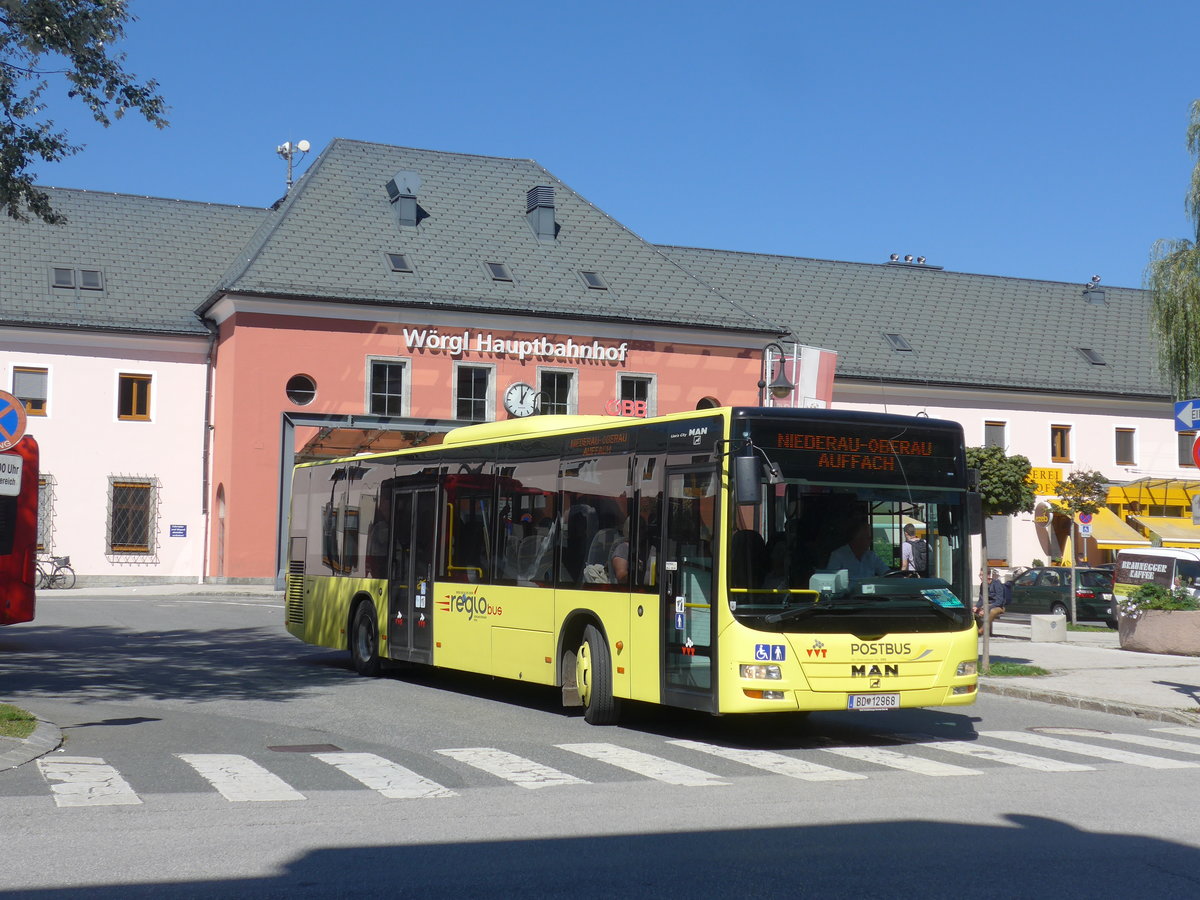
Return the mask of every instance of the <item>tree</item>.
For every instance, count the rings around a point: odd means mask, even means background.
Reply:
[[[1080,513],[1094,514],[1107,500],[1108,488],[1108,481],[1099,471],[1077,471],[1072,473],[1064,480],[1057,482],[1055,489],[1060,501],[1060,505],[1069,511],[1071,518],[1072,542],[1077,548],[1075,524]],[[1076,580],[1074,563],[1078,560],[1073,560],[1070,569],[1070,616],[1072,624],[1076,623]]]
[[[1151,319],[1156,338],[1159,367],[1175,398],[1182,399],[1200,396],[1200,347],[1194,339],[1200,328],[1200,99],[1191,104],[1189,124],[1186,131],[1186,142],[1189,152],[1197,159],[1183,206],[1194,224],[1194,239],[1163,239],[1154,243],[1144,282],[1151,293]]]
[[[1034,509],[1036,496],[1033,485],[1029,481],[1031,462],[1022,455],[1009,456],[998,446],[966,448],[967,466],[979,472],[980,490],[983,513],[988,516],[1009,516],[1019,512],[1029,512]],[[990,627],[983,629],[983,646],[980,672],[985,673],[990,669]],[[980,588],[981,601],[984,607],[984,622],[987,623],[986,577],[982,577]],[[981,552],[985,569],[987,562],[986,528],[981,534]]]
[[[97,122],[106,127],[132,109],[159,128],[166,127],[165,104],[153,79],[141,84],[123,70],[125,55],[111,50],[124,36],[124,26],[135,19],[127,10],[127,0],[0,0],[0,204],[11,218],[28,222],[28,212],[51,224],[65,222],[65,217],[52,209],[48,195],[35,187],[30,167],[36,159],[57,162],[80,151],[83,147],[70,143],[65,132],[55,130],[53,121],[44,117],[42,100],[51,76],[62,76],[68,97],[82,101]]]
[[[1033,485],[1028,481],[1031,470],[1030,461],[1022,455],[1007,456],[1001,447],[970,447],[966,449],[967,466],[980,472],[980,489],[984,514],[988,516],[998,515],[1009,516],[1019,512],[1030,512],[1034,510],[1036,496]]]

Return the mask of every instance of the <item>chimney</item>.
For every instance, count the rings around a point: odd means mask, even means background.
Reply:
[[[556,232],[554,197],[554,188],[549,186],[537,186],[527,191],[527,217],[536,236],[541,241],[554,241]]]
[[[389,198],[395,209],[399,225],[416,227],[418,221],[418,210],[416,197],[420,187],[421,180],[419,175],[415,172],[399,172],[390,180],[385,185]]]

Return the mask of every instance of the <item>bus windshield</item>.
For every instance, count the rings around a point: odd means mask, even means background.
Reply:
[[[729,604],[734,616],[751,628],[772,631],[872,634],[962,630],[971,623],[965,561],[962,492],[877,486],[823,486],[789,476],[785,466],[777,483],[761,485],[758,503],[733,503],[729,553]]]

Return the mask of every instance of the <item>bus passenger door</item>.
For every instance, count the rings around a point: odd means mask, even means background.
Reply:
[[[393,496],[393,522],[390,560],[389,594],[388,656],[395,659],[422,662],[432,662],[432,601],[437,515],[436,490],[432,488],[399,489]]]
[[[715,661],[713,649],[714,624],[713,619],[715,557],[713,536],[718,520],[717,500],[719,483],[714,468],[668,470],[662,563],[662,701],[670,705],[712,711],[715,703]]]

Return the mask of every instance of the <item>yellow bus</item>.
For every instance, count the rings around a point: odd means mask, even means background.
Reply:
[[[582,706],[590,724],[614,724],[624,699],[724,714],[879,709],[970,704],[976,695],[977,638],[969,601],[969,533],[978,529],[978,495],[970,492],[961,427],[948,421],[831,410],[723,407],[644,419],[591,416],[544,416],[464,426],[447,432],[436,446],[298,465],[294,471],[285,613],[288,632],[309,644],[347,650],[359,674],[377,676],[386,660],[424,664],[561,687],[564,706]],[[901,545],[913,536],[925,546],[906,554]],[[901,563],[919,558],[925,572]]]

